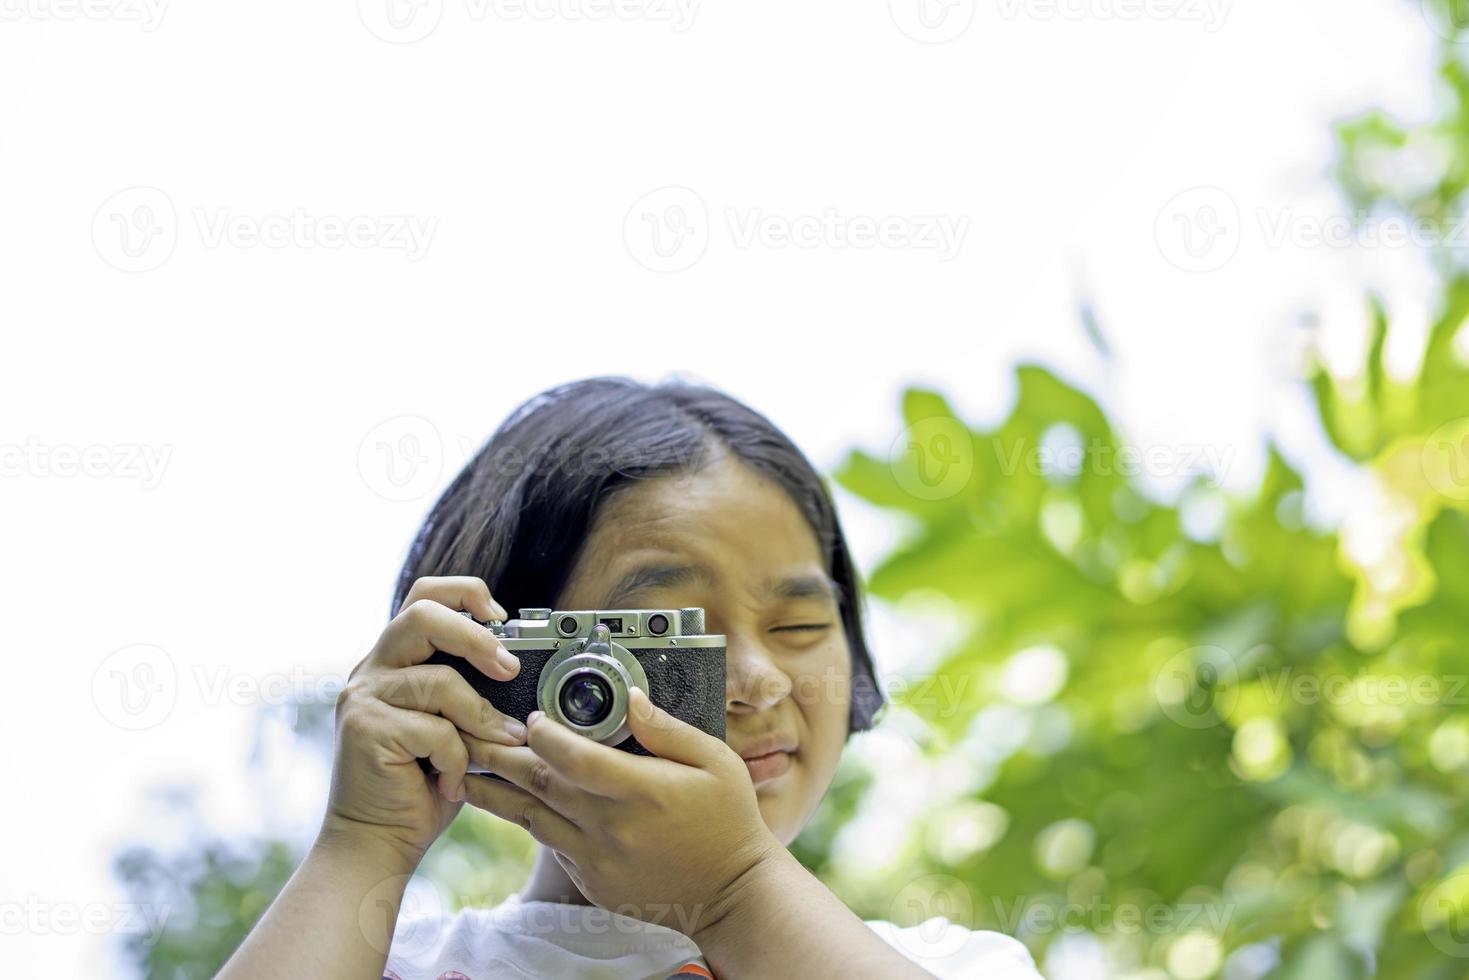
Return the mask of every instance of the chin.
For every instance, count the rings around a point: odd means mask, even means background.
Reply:
[[[763,820],[767,827],[784,845],[788,845],[797,835],[801,827],[802,815],[795,812],[797,800],[789,787],[764,786],[757,789],[757,801]]]

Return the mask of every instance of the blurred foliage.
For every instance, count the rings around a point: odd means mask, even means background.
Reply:
[[[1368,506],[1340,528],[1315,527],[1304,516],[1303,478],[1274,448],[1257,492],[1227,497],[1202,476],[1165,504],[1122,464],[1126,446],[1095,401],[1038,365],[1021,366],[1011,413],[993,429],[971,429],[937,391],[908,390],[902,407],[909,436],[889,459],[854,451],[836,475],[843,487],[898,518],[910,534],[869,576],[874,597],[955,623],[957,636],[923,677],[945,683],[908,684],[896,710],[919,720],[920,751],[903,764],[931,801],[878,862],[844,860],[845,836],[882,825],[855,817],[802,854],[861,915],[915,922],[956,909],[976,924],[1018,933],[1041,960],[1068,947],[1105,955],[1110,976],[1457,977],[1469,975],[1469,683],[1469,368],[1465,362],[1469,288],[1460,252],[1435,255],[1444,289],[1416,377],[1394,378],[1384,357],[1391,316],[1377,297],[1365,296],[1372,330],[1360,370],[1336,377],[1318,362],[1308,377],[1325,434],[1361,470]],[[1340,126],[1340,182],[1353,206],[1455,225],[1469,187],[1469,78],[1455,48],[1445,48],[1443,117],[1414,127],[1377,112]],[[940,464],[967,474],[956,492]]]
[[[1464,772],[1469,768],[1469,576],[1469,464],[1456,485],[1431,468],[1434,460],[1469,462],[1469,443],[1446,453],[1427,438],[1456,417],[1421,411],[1400,419],[1392,440],[1364,464],[1378,472],[1383,500],[1369,521],[1423,530],[1399,537],[1373,567],[1356,564],[1338,532],[1313,528],[1302,517],[1302,479],[1276,451],[1256,494],[1227,499],[1200,477],[1171,505],[1151,500],[1120,469],[1124,445],[1093,401],[1037,366],[1019,369],[1016,407],[995,430],[970,431],[936,392],[909,391],[903,408],[911,431],[965,432],[950,449],[952,465],[973,467],[964,491],[929,501],[908,491],[924,462],[913,452],[888,460],[854,452],[837,475],[842,485],[870,502],[902,513],[915,531],[870,575],[871,594],[900,605],[919,595],[926,610],[961,623],[961,635],[931,673],[952,684],[909,685],[900,709],[924,720],[923,754],[907,766],[927,769],[931,806],[883,863],[849,866],[818,858],[812,863],[863,916],[921,920],[957,903],[975,923],[1019,933],[1039,955],[1074,928],[1096,933],[1116,974],[1157,970],[1156,976],[1214,976],[1230,952],[1245,947],[1237,963],[1267,963],[1288,976],[1462,976],[1469,961],[1446,957],[1424,931],[1446,925],[1419,916],[1425,894],[1469,861]],[[1469,369],[1445,353],[1464,316],[1457,309],[1434,328],[1432,376],[1469,395]],[[1394,588],[1410,565],[1430,584],[1400,603]],[[1127,929],[1122,909],[1147,910],[1166,927]],[[1073,447],[1074,468],[1059,449],[1050,460],[1026,453],[1047,447]],[[1031,931],[1016,910],[1052,909]],[[911,891],[923,875],[923,887],[945,894],[928,901]],[[941,785],[963,787],[943,799]]]
[[[921,620],[948,624],[947,640],[934,662],[913,667],[880,731],[855,741],[825,802],[792,849],[862,916],[914,924],[936,914],[1017,934],[1050,965],[1069,947],[1104,954],[1112,974],[1142,977],[1457,977],[1469,975],[1469,686],[1469,370],[1463,357],[1469,290],[1461,249],[1434,254],[1445,285],[1417,376],[1395,379],[1384,363],[1391,311],[1367,295],[1372,333],[1360,371],[1337,377],[1318,364],[1307,378],[1327,437],[1366,477],[1374,505],[1358,526],[1316,527],[1305,516],[1303,477],[1273,448],[1261,486],[1248,496],[1226,496],[1201,475],[1175,499],[1159,500],[1129,469],[1128,445],[1093,399],[1037,364],[1018,368],[1015,405],[996,427],[976,430],[958,417],[940,392],[910,389],[902,402],[910,438],[891,459],[854,451],[834,476],[841,486],[894,516],[908,535],[869,575],[870,593]],[[132,848],[115,865],[134,900],[179,910],[156,945],[134,941],[127,951],[147,978],[209,977],[231,952],[300,859],[300,846],[268,841],[242,848],[213,843],[174,853]],[[1353,207],[1454,224],[1469,189],[1469,75],[1454,44],[1444,42],[1442,112],[1417,125],[1374,112],[1340,125],[1338,182]],[[431,850],[422,871],[453,904],[492,904],[521,887],[534,850],[527,835],[482,813],[466,811]],[[298,737],[324,746],[331,734],[320,710],[301,715]],[[1428,0],[1445,19],[1459,8]]]
[[[116,858],[116,870],[135,898],[145,895],[150,907],[166,912],[165,927],[154,944],[146,933],[131,934],[126,941],[128,956],[140,965],[142,975],[151,980],[203,980],[214,975],[289,878],[300,858],[282,841],[264,841],[234,848],[221,842],[207,842],[199,851],[183,850],[166,856],[142,847],[127,849]]]

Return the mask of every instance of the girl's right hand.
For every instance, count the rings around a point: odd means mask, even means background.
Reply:
[[[525,744],[525,726],[495,710],[453,667],[423,663],[436,651],[463,657],[484,674],[500,682],[514,678],[520,664],[489,629],[460,613],[465,610],[477,619],[503,621],[507,614],[493,599],[485,582],[475,577],[426,577],[415,581],[398,615],[385,628],[371,652],[355,667],[337,701],[335,754],[331,792],[321,836],[337,841],[386,842],[414,866],[461,809],[469,757],[466,739],[509,745]],[[439,773],[427,775],[417,760],[427,757]]]

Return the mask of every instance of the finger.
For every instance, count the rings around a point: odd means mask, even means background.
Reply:
[[[456,801],[464,799],[464,783],[469,763],[468,751],[456,727],[446,719],[418,711],[411,711],[383,703],[381,710],[386,713],[381,727],[384,743],[412,758],[428,758],[438,774],[436,778],[439,791],[447,800]]]
[[[452,722],[457,729],[483,740],[515,745],[524,744],[526,729],[523,723],[500,712],[487,700],[479,695],[459,672],[447,665],[433,664],[376,672],[369,681],[371,693],[383,701],[397,707],[441,716]]]
[[[575,824],[520,787],[484,776],[470,775],[465,777],[466,802],[520,826],[529,832],[533,838],[554,850],[570,853],[579,851],[582,833]]]
[[[508,619],[508,613],[492,596],[485,580],[472,576],[430,576],[416,579],[401,606],[405,608],[420,599],[430,599],[446,606],[450,609],[468,611],[480,621],[504,621]]]
[[[647,776],[633,771],[638,763],[651,760],[636,759],[629,753],[595,741],[547,718],[539,711],[534,711],[528,719],[527,745],[534,754],[549,765],[565,781],[591,793],[607,798],[625,798],[632,787],[642,785]]]
[[[477,739],[472,736],[463,736],[470,760],[469,766],[472,771],[494,773],[531,794],[567,818],[578,821],[590,815],[603,799],[574,785],[526,746],[509,746]]]
[[[518,674],[519,662],[489,629],[434,600],[420,599],[403,609],[385,628],[378,644],[369,656],[369,660],[381,666],[397,668],[420,664],[437,652],[463,657],[483,673],[495,680],[510,680]]]
[[[642,688],[631,687],[629,691],[628,721],[633,734],[643,746],[660,758],[701,768],[710,768],[719,764],[728,749],[724,742],[681,720],[651,702]]]

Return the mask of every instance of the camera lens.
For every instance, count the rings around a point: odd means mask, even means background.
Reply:
[[[661,614],[656,614],[648,619],[648,626],[650,633],[656,636],[660,636],[667,632],[669,621],[667,617]]]
[[[572,724],[590,728],[605,720],[611,711],[613,696],[611,688],[607,680],[599,674],[588,672],[573,675],[564,682],[558,695],[558,703],[564,717]]]
[[[575,633],[577,626],[576,618],[571,616],[567,616],[559,619],[558,627],[561,633],[568,635]]]

